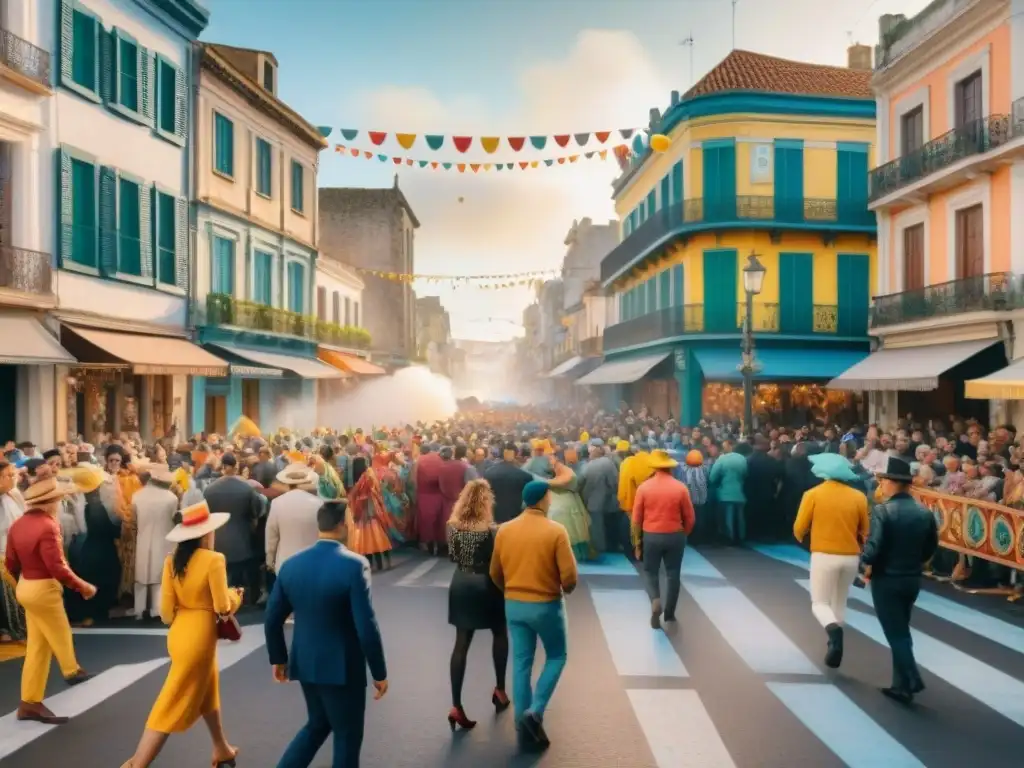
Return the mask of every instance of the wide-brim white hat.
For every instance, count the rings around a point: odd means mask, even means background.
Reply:
[[[314,484],[318,482],[319,478],[315,471],[307,465],[302,463],[291,463],[275,476],[277,482],[287,486],[302,486]]]
[[[208,504],[204,501],[185,508],[182,512],[182,522],[176,525],[166,536],[166,540],[173,543],[177,543],[200,538],[226,524],[230,518],[230,514],[221,512],[211,513]]]
[[[175,476],[167,464],[162,464],[150,463],[139,470],[147,473],[152,480],[163,483],[171,484],[175,482]]]

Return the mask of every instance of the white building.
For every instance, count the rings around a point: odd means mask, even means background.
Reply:
[[[330,322],[355,329],[363,327],[361,315],[364,283],[355,270],[340,262],[328,259],[317,259],[315,278],[317,319],[322,322]]]

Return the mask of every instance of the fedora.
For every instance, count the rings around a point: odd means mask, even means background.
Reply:
[[[657,449],[650,452],[647,462],[649,467],[656,470],[661,469],[671,469],[678,466],[678,462],[670,456],[666,450],[662,449]]]
[[[877,477],[881,479],[888,479],[896,482],[905,483],[909,483],[913,482],[912,472],[909,463],[899,458],[890,456],[888,458],[885,470],[877,473]]]
[[[276,477],[276,481],[287,486],[300,486],[314,484],[318,483],[319,478],[314,470],[304,463],[292,463],[285,467],[285,469],[278,473]]]
[[[182,522],[176,525],[165,537],[168,542],[177,543],[200,538],[226,524],[230,518],[230,514],[223,512],[211,513],[208,504],[204,501],[185,508],[182,512]]]
[[[23,495],[26,507],[56,501],[73,492],[73,486],[69,483],[59,483],[49,467],[44,465],[36,472],[37,481],[26,489]]]
[[[153,463],[144,466],[140,471],[146,472],[152,480],[163,483],[172,484],[175,482],[175,474],[172,472],[167,464],[159,464]]]

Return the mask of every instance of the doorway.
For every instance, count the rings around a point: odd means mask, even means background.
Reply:
[[[205,420],[205,433],[210,434],[226,435],[227,431],[227,400],[226,396],[220,395],[206,395]]]

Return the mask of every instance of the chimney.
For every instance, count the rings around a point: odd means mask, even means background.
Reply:
[[[858,43],[851,45],[848,49],[848,68],[853,70],[870,71],[873,69],[872,54],[872,47]]]
[[[670,102],[671,106],[676,106],[680,101],[680,92],[677,90],[672,90],[671,95]]]
[[[906,16],[902,14],[885,14],[879,17],[879,35],[880,41],[884,43],[884,39],[889,33],[893,29],[901,23],[906,21]]]

